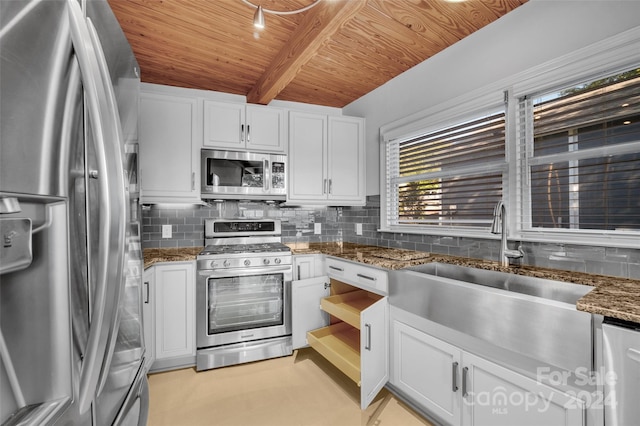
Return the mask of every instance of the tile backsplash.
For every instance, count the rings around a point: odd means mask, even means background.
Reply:
[[[379,232],[380,216],[380,196],[368,197],[366,206],[358,207],[286,207],[269,203],[228,201],[216,203],[209,206],[177,207],[155,206],[143,208],[143,248],[202,246],[204,242],[203,227],[204,218],[276,218],[282,220],[282,237],[284,242],[350,242],[387,247],[401,248],[489,260],[498,260],[500,241],[487,239]],[[640,250],[632,249],[531,242],[522,242],[525,253],[524,264],[543,267],[640,279]],[[172,225],[172,238],[162,238],[162,225]],[[321,223],[321,234],[314,234],[314,223]],[[356,224],[362,224],[361,236],[356,233]]]
[[[284,207],[274,204],[255,202],[224,201],[205,206],[158,206],[144,207],[142,213],[143,223],[143,248],[172,247],[187,247],[202,246],[204,239],[204,218],[272,218],[281,220],[282,228],[282,237],[284,242],[330,242],[343,241],[341,226],[342,207]],[[172,238],[162,238],[162,225],[172,225]],[[321,234],[314,234],[314,226],[317,223],[321,224]]]

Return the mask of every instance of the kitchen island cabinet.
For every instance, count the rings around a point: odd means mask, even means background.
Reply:
[[[417,329],[397,318],[392,308],[392,362],[390,382],[394,389],[429,415],[444,423],[454,425],[485,425],[489,426],[510,425],[539,425],[576,426],[585,424],[586,412],[584,403],[575,397],[466,351]]]
[[[289,166],[290,172],[287,202],[293,204],[315,204],[348,206],[349,205],[365,205],[365,165],[364,120],[356,117],[330,116],[291,111],[289,115]]]
[[[168,203],[201,203],[200,194],[200,184],[199,163],[202,134],[200,127],[201,106],[197,99],[166,94],[142,91],[140,98],[139,138],[140,165],[141,204]]]

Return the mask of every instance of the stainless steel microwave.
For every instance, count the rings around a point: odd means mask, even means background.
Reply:
[[[287,184],[287,155],[202,149],[201,154],[201,198],[206,199],[242,199],[265,200],[285,200]]]

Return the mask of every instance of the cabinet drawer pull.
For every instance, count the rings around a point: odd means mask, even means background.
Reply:
[[[345,269],[334,266],[330,265],[329,268],[337,271],[343,272],[344,270]]]
[[[467,388],[468,370],[468,367],[464,367],[463,369],[462,382],[462,395],[465,399],[468,395]]]
[[[149,303],[149,293],[150,291],[149,287],[149,283],[150,282],[146,281],[144,283],[146,291],[146,293],[144,303],[147,304]]]
[[[452,390],[453,392],[457,392],[458,388],[457,383],[457,374],[459,362],[454,362],[452,365]]]
[[[371,325],[369,324],[365,324],[366,334],[365,349],[371,351]]]
[[[357,274],[357,277],[365,279],[372,281],[376,281],[377,279],[378,278],[368,276],[366,275],[361,274]]]

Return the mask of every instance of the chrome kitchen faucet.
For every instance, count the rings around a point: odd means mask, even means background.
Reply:
[[[496,234],[501,233],[501,239],[500,253],[499,257],[501,266],[506,267],[510,264],[510,259],[518,259],[523,257],[524,253],[521,245],[519,245],[517,250],[510,250],[508,247],[507,232],[507,214],[506,207],[503,201],[500,200],[494,209],[493,216],[493,221],[491,229],[491,233]]]

